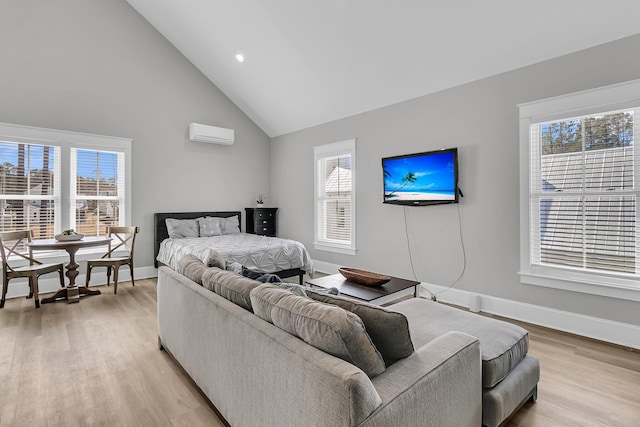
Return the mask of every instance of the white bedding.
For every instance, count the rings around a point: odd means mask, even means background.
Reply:
[[[207,237],[173,239],[169,238],[161,242],[157,260],[175,270],[179,260],[186,254],[193,254],[205,262],[209,254],[209,250],[213,249],[221,254],[226,260],[235,261],[247,267],[271,273],[296,268],[303,270],[312,276],[314,271],[312,261],[306,249],[302,243],[292,240],[242,233],[235,233],[226,235]]]

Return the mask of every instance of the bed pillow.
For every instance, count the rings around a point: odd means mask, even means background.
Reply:
[[[345,297],[316,292],[315,289],[307,289],[307,295],[313,300],[336,305],[360,317],[372,341],[383,357],[387,367],[400,359],[407,357],[415,351],[411,338],[407,319],[405,315],[379,306]]]
[[[220,218],[224,221],[221,222],[222,230],[222,234],[233,234],[240,233],[240,228],[239,221],[237,216],[233,216],[226,218]]]
[[[168,230],[169,238],[188,238],[199,237],[199,232],[198,221],[195,219],[184,219],[166,218],[165,221]]]
[[[289,291],[270,284],[263,284],[251,291],[250,297],[254,313],[266,321],[299,338],[312,346],[355,365],[372,378],[385,371],[384,360],[372,342],[360,318],[354,314],[334,305],[314,301],[308,298],[295,295]]]
[[[176,271],[191,280],[201,285],[202,285],[202,278],[203,274],[207,271],[207,267],[200,259],[195,256],[191,254],[187,254],[181,258],[176,267]]]
[[[209,237],[222,235],[221,218],[215,217],[202,217],[197,219],[199,226],[200,237]]]

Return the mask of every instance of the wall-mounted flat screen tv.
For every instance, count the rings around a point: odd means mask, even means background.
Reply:
[[[459,199],[458,180],[458,169],[457,148],[451,148],[434,151],[383,158],[382,163],[384,186],[384,203],[391,204],[417,206],[452,203],[458,203]]]

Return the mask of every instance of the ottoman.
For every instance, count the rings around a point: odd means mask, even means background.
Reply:
[[[523,404],[529,400],[535,401],[537,397],[537,386],[540,371],[538,359],[528,355],[528,332],[521,327],[502,321],[467,312],[426,299],[411,298],[387,307],[388,309],[402,313],[407,317],[412,341],[416,349],[449,331],[462,331],[477,338],[480,342],[482,362],[483,408],[483,425],[490,427],[498,426]]]

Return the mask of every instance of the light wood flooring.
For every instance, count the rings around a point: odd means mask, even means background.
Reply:
[[[157,349],[156,306],[156,279],[138,280],[134,288],[127,281],[118,286],[118,295],[113,295],[113,289],[101,286],[102,295],[83,298],[78,304],[56,303],[43,305],[41,309],[34,309],[32,300],[22,298],[9,300],[0,312],[0,426],[223,426],[218,417],[184,372],[167,354]],[[640,426],[640,353],[622,348],[530,325],[524,325],[531,334],[530,353],[540,357],[542,369],[538,402],[527,404],[509,421],[508,426]]]

